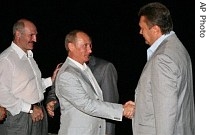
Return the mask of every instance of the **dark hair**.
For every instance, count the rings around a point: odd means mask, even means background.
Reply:
[[[139,17],[144,16],[147,18],[147,25],[151,27],[155,25],[159,26],[161,30],[162,34],[166,34],[173,30],[173,24],[172,19],[170,13],[170,12],[167,7],[162,4],[158,2],[153,2],[155,3],[150,3],[140,8],[139,13],[138,12]]]

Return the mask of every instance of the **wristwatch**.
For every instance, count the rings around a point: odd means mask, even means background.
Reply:
[[[29,111],[30,114],[34,113],[33,112],[33,107],[35,106],[31,105],[31,107]]]

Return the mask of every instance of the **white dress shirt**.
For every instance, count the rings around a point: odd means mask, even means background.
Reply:
[[[50,77],[46,79],[42,79],[41,77],[41,73],[39,69],[37,64],[33,58],[33,54],[31,50],[26,53],[19,47],[13,42],[12,43],[10,47],[9,47],[4,51],[0,54],[0,104],[3,106],[13,115],[19,114],[22,110],[22,112],[27,112],[30,110],[31,104],[42,101],[44,98],[44,93],[46,88],[52,85],[52,82]]]

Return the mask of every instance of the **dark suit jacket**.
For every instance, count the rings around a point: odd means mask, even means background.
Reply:
[[[93,74],[102,90],[103,94],[103,97],[104,101],[115,103],[118,103],[119,99],[118,89],[117,86],[117,81],[118,77],[117,72],[113,64],[109,62],[102,59],[91,56],[90,60],[89,61],[88,65],[93,73]],[[106,134],[109,135],[115,135],[115,121],[110,120],[106,120]]]
[[[103,93],[103,97],[104,101],[115,103],[118,103],[119,99],[119,95],[118,91],[117,84],[118,77],[117,72],[113,64],[105,60],[91,56],[91,57],[88,63],[87,64],[91,70],[98,83],[101,88]],[[106,119],[106,134],[111,135],[115,135],[115,121]],[[48,93],[47,99],[47,103],[53,100],[57,100],[57,98],[55,95],[55,86],[53,85],[51,90]],[[56,108],[60,105],[58,104],[57,103]]]

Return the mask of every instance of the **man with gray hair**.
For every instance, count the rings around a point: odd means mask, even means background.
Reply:
[[[14,38],[10,46],[0,54],[0,101],[0,105],[6,108],[7,112],[7,118],[1,126],[5,132],[6,135],[48,135],[48,129],[46,113],[43,106],[42,101],[44,98],[44,93],[46,88],[52,85],[56,75],[57,70],[55,70],[53,76],[45,79],[42,76],[39,68],[33,57],[32,49],[34,48],[34,44],[37,40],[37,30],[35,25],[30,21],[26,19],[20,19],[14,24],[13,28],[13,32]]]

